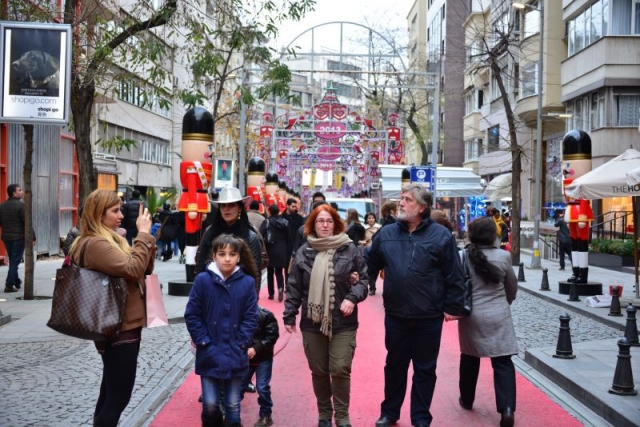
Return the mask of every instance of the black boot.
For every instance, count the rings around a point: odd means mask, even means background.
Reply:
[[[583,284],[587,284],[588,282],[588,268],[580,268],[579,277],[577,283]]]
[[[241,423],[239,422],[233,422],[227,421],[225,418],[223,426],[226,427],[242,427]]]
[[[577,282],[579,275],[579,271],[580,269],[578,267],[572,266],[572,272],[573,272],[572,276],[568,279],[567,278],[567,282]]]
[[[202,427],[223,427],[223,417],[221,413],[217,412],[216,414],[211,417],[206,417],[203,415],[201,415],[202,425]]]

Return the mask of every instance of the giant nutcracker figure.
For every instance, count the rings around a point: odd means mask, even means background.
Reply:
[[[179,200],[178,206],[179,212],[185,212],[185,261],[187,282],[193,282],[195,274],[195,257],[198,246],[203,216],[210,211],[208,192],[212,174],[211,149],[213,142],[213,114],[201,107],[194,107],[186,112],[183,119],[182,134],[182,160],[180,164],[180,176],[183,192]]]
[[[588,246],[590,230],[590,223],[595,219],[589,200],[577,200],[567,196],[565,191],[567,205],[565,220],[569,225],[572,253],[572,264],[573,276],[567,281],[579,284],[588,284]],[[562,142],[563,170],[563,188],[567,187],[576,179],[590,171],[592,167],[591,156],[591,140],[588,134],[583,131],[572,130],[565,135]]]
[[[278,175],[272,171],[267,173],[265,177],[265,197],[266,207],[274,204],[278,205],[278,194],[277,196],[279,181]]]
[[[265,161],[259,157],[254,157],[249,160],[248,166],[247,187],[247,191],[246,195],[251,197],[259,203],[259,212],[265,215],[264,198],[265,165]]]

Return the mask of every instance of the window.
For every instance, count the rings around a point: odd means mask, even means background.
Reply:
[[[499,124],[488,129],[488,153],[499,151],[500,145],[500,129]]]
[[[640,0],[598,0],[580,14],[575,19],[568,21],[568,45],[569,55],[576,53],[592,44],[604,36],[611,35],[625,35],[640,34]]]
[[[538,65],[537,62],[535,63],[528,63],[520,68],[521,76],[520,75],[521,83],[521,96],[522,98],[537,94]]]
[[[640,121],[640,95],[636,94],[618,94],[614,96],[614,122],[615,126],[630,126],[637,127]]]
[[[171,110],[169,101],[163,99],[152,93],[153,89],[151,86],[147,86],[133,79],[128,81],[122,81],[118,82],[118,86],[117,93],[120,100],[130,103],[136,106],[164,117],[170,117]]]
[[[524,38],[526,38],[539,33],[540,29],[540,11],[536,10],[530,10],[528,9],[525,14],[524,21]]]
[[[477,160],[483,153],[483,147],[482,149],[483,139],[481,138],[472,138],[472,139],[465,141],[465,161],[470,161]]]

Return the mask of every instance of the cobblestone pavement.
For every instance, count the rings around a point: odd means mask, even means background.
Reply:
[[[0,368],[0,388],[3,392],[0,404],[0,425],[4,427],[36,426],[41,427],[62,427],[91,426],[94,406],[98,395],[102,364],[93,343],[87,341],[71,340],[8,344],[0,345],[2,360]],[[140,411],[146,412],[144,399],[171,394],[184,377],[182,366],[189,366],[192,356],[188,346],[189,338],[184,324],[175,324],[165,327],[143,330],[143,335],[136,382],[131,401],[121,418],[121,426],[134,426],[141,417]],[[157,408],[148,408],[151,412]]]
[[[557,345],[560,324],[559,316],[568,312],[571,318],[570,322],[571,338],[572,345],[581,342],[622,337],[624,332],[582,315],[565,309],[555,304],[543,300],[526,292],[519,291],[516,299],[512,304],[511,309],[518,342],[519,356],[524,360],[524,352],[528,349],[547,347],[553,347]]]
[[[78,340],[66,340],[29,343],[1,344],[0,389],[4,391],[0,403],[0,425],[4,427],[22,427],[26,426],[51,427],[91,426],[92,413],[97,397],[101,363],[92,343]],[[164,327],[144,330],[137,379],[132,399],[121,419],[121,426],[143,426],[149,414],[159,409],[155,405],[175,390],[191,366],[192,358],[189,348],[189,338],[184,324],[179,323]],[[559,315],[565,312],[563,308],[521,291],[512,306],[512,310],[520,352],[519,356],[523,358],[525,349],[556,346],[559,328]],[[621,335],[620,331],[576,313],[571,313],[571,326],[572,343],[616,337]]]

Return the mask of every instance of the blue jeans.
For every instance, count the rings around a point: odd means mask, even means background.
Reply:
[[[410,411],[412,424],[423,423],[431,424],[433,418],[430,412],[430,408],[436,383],[436,365],[441,341],[443,316],[433,319],[405,319],[386,315],[385,320],[385,346],[388,351],[384,371],[385,377],[384,400],[381,405],[381,415],[396,420],[400,418],[400,413],[407,387],[407,380],[409,363],[412,362],[414,372],[411,391],[411,406]]]
[[[270,382],[272,377],[272,373],[273,359],[269,359],[261,362],[256,365],[250,365],[248,374],[244,381],[242,390],[244,390],[251,380],[255,372],[256,375],[256,388],[258,396],[258,403],[260,407],[259,413],[259,417],[270,417],[272,413],[273,401],[272,403]]]
[[[17,240],[7,240],[3,241],[6,249],[9,261],[9,267],[7,277],[5,282],[5,286],[12,286],[19,287],[22,283],[18,275],[18,268],[24,254],[25,246],[24,238]]]
[[[225,418],[228,422],[235,423],[240,423],[240,407],[241,393],[245,378],[243,377],[233,378],[226,380],[222,380],[211,377],[201,376],[202,398],[203,409],[201,414],[206,418],[215,418],[220,412],[221,390],[224,390],[224,396]]]

